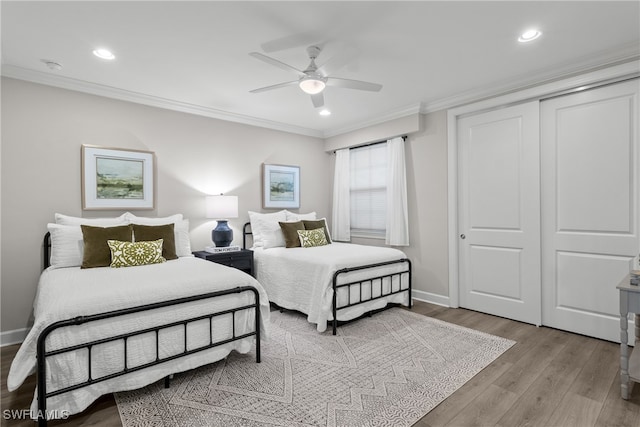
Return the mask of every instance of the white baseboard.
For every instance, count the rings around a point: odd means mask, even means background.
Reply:
[[[412,295],[413,299],[417,300],[446,307],[450,307],[449,301],[449,297],[418,290],[412,289]]]
[[[15,344],[22,343],[26,337],[30,329],[31,328],[22,328],[24,329],[12,330],[13,331],[0,332],[0,347],[2,347]]]

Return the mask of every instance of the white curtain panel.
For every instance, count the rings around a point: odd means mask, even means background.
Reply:
[[[388,162],[387,171],[387,215],[385,244],[395,246],[409,246],[408,211],[405,161],[404,138],[398,137],[387,141]]]
[[[338,241],[350,241],[350,230],[351,226],[350,221],[350,151],[348,148],[336,151],[333,197],[332,228],[332,239]]]

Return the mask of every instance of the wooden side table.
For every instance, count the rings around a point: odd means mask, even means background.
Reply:
[[[199,251],[193,252],[194,256],[241,270],[253,276],[254,276],[254,272],[253,251],[244,249],[231,252],[212,253],[205,251]]]
[[[620,326],[621,330],[620,339],[620,364],[621,372],[620,376],[621,382],[621,395],[624,400],[629,398],[633,386],[633,382],[640,382],[640,286],[630,284],[630,276],[627,276],[617,287],[620,292]],[[635,346],[630,358],[629,356],[628,337],[628,313],[635,313]]]

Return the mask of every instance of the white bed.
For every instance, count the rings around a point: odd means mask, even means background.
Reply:
[[[329,245],[310,248],[254,248],[254,257],[256,276],[258,280],[264,287],[271,301],[281,307],[299,311],[306,314],[309,322],[316,324],[319,332],[326,331],[327,321],[333,320],[333,274],[342,269],[363,266],[370,266],[365,269],[346,273],[338,276],[338,285],[349,282],[365,282],[362,286],[356,285],[349,288],[339,288],[336,300],[338,311],[337,321],[351,320],[371,311],[383,308],[390,303],[398,303],[409,307],[409,274],[405,263],[395,263],[374,267],[375,264],[406,259],[405,253],[396,249],[334,242]],[[365,302],[345,308],[339,309],[349,303],[348,291],[351,295],[351,303]],[[374,279],[371,285],[367,279],[388,275],[385,279]],[[391,291],[408,290],[386,296]]]
[[[263,287],[252,277],[238,270],[193,257],[183,257],[159,264],[125,268],[112,268],[108,267],[85,269],[74,267],[45,270],[41,276],[34,305],[35,323],[13,360],[7,380],[8,389],[13,392],[36,368],[36,349],[38,336],[50,323],[85,315],[89,315],[246,286],[256,289],[260,299],[260,330],[262,338],[266,336],[269,323],[269,303]],[[93,340],[183,320],[253,303],[255,299],[255,292],[242,292],[113,318],[53,331],[46,340],[47,351]],[[100,396],[110,392],[134,389],[147,385],[174,373],[184,371],[222,359],[233,349],[244,354],[252,349],[256,337],[251,336],[129,373],[46,399],[47,416],[80,413]],[[233,314],[215,316],[210,329],[208,319],[188,324],[187,350],[192,350],[210,344],[210,330],[213,340],[231,338],[231,323],[235,323],[235,336],[255,330],[255,311],[246,309]],[[82,349],[46,358],[46,391],[56,390],[87,379],[88,350]],[[124,368],[123,344],[121,340],[93,346],[91,354],[92,378],[99,378]],[[127,339],[127,367],[131,368],[153,361],[156,357],[156,333],[149,333]],[[178,326],[159,332],[158,351],[161,359],[183,351],[184,339],[184,326]],[[31,414],[37,414],[38,406],[34,396]]]
[[[390,303],[397,303],[411,307],[411,262],[399,249],[332,242],[325,218],[317,219],[315,212],[300,214],[283,210],[271,213],[259,213],[249,211],[250,223],[245,224],[243,231],[243,246],[247,247],[247,236],[251,235],[254,264],[257,279],[264,287],[271,301],[281,307],[299,311],[307,315],[308,321],[317,325],[318,331],[325,332],[329,320],[335,335],[337,321],[352,320],[366,313],[383,308]],[[325,238],[320,238],[319,244],[302,244],[304,231],[300,235],[300,244],[295,243],[288,231],[286,237],[282,230],[288,229],[324,231]]]

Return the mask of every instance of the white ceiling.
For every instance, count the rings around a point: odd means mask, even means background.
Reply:
[[[2,75],[158,106],[314,136],[327,137],[406,114],[435,110],[599,66],[638,58],[640,50],[640,1],[530,1],[467,2],[449,1],[260,2],[176,1],[79,1],[61,2],[1,1]],[[302,70],[309,63],[305,50],[311,43],[323,47],[318,64],[348,52],[350,60],[333,75],[383,84],[383,89],[377,93],[330,87],[325,90],[325,102],[333,115],[321,117],[308,96],[295,86],[252,95],[249,90],[297,79],[294,75],[247,55],[256,50]],[[534,26],[543,32],[542,38],[528,44],[517,43],[519,33]],[[97,47],[109,47],[117,57],[112,63],[97,59],[90,53]],[[53,60],[63,65],[62,71],[50,70],[41,60]]]

